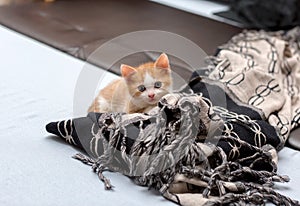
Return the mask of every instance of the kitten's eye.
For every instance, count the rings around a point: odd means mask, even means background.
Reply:
[[[154,87],[156,88],[160,88],[162,86],[162,82],[158,81],[154,83]]]
[[[137,88],[140,92],[144,92],[146,89],[147,88],[143,85],[138,86]]]

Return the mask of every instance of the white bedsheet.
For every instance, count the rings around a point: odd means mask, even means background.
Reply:
[[[174,203],[167,201],[156,192],[150,191],[143,187],[137,186],[124,176],[114,173],[106,173],[115,187],[113,191],[105,191],[103,185],[89,167],[71,158],[78,150],[66,144],[55,137],[49,135],[45,130],[45,126],[48,122],[73,117],[73,94],[77,79],[85,63],[81,61],[15,32],[0,26],[0,55],[1,59],[0,70],[0,136],[1,140],[0,149],[0,205],[10,206],[45,205],[67,206],[106,205],[174,205]],[[281,192],[299,200],[300,194],[299,186],[300,180],[300,153],[286,147],[280,152],[279,173],[290,175],[291,183],[275,185]],[[110,74],[105,77],[105,81],[109,81],[116,76]]]

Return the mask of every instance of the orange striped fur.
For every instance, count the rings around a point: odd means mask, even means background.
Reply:
[[[171,91],[172,83],[171,70],[168,57],[166,54],[162,53],[155,62],[151,62],[139,65],[137,68],[122,64],[120,68],[122,76],[121,78],[112,82],[102,89],[97,96],[88,110],[88,112],[117,112],[134,113],[138,112],[145,113],[149,111],[156,106],[160,98]]]

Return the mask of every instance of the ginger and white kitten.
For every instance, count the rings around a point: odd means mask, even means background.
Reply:
[[[133,67],[122,64],[120,68],[122,76],[123,77],[112,82],[100,91],[90,107],[89,106],[88,112],[111,112],[140,113],[146,113],[156,106],[161,97],[169,93],[172,87],[172,83],[171,70],[168,57],[166,54],[162,53],[155,62],[151,62],[143,64],[137,67]]]

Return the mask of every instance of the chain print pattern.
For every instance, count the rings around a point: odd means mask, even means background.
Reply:
[[[292,123],[292,128],[295,128],[299,126],[300,124],[300,108],[297,108],[295,112],[296,113],[293,119],[292,118],[292,122],[291,125]]]
[[[249,99],[248,102],[249,104],[254,106],[258,106],[264,102],[266,97],[272,93],[272,92],[276,92],[277,93],[281,91],[281,90],[278,83],[277,83],[275,79],[271,79],[267,84],[268,85],[261,85],[256,88],[255,92],[256,94]]]
[[[76,144],[72,136],[73,129],[72,124],[72,119],[65,121],[61,121],[57,123],[57,129],[59,132],[61,136],[62,137],[69,143],[75,145],[76,145]],[[63,131],[61,128],[61,124],[63,124]],[[70,130],[68,128],[69,126]]]
[[[275,74],[273,73],[279,73],[279,70],[277,69],[276,68],[278,60],[278,54],[276,48],[275,49],[274,44],[269,42],[270,46],[270,50],[268,54],[267,53],[267,58],[270,60],[268,65],[268,69],[269,73]]]
[[[251,119],[249,116],[245,115],[238,114],[230,111],[222,107],[219,107],[215,106],[212,110],[222,118],[228,121],[225,125],[224,124],[223,134],[226,136],[230,135],[230,136],[239,138],[239,135],[235,132],[233,130],[233,125],[229,123],[227,123],[230,122],[235,122],[244,126],[248,129],[252,131],[254,135],[253,136],[253,140],[256,146],[260,147],[266,144],[267,140],[267,139],[266,135],[262,132],[262,128],[261,127],[256,121]],[[237,149],[236,145],[232,145],[232,149],[236,150]]]
[[[277,121],[276,126],[279,130],[281,135],[286,139],[289,133],[290,129],[290,123],[287,118],[281,115],[277,114],[273,115],[273,117],[275,117]]]
[[[225,76],[225,71],[229,68],[230,64],[230,62],[226,59],[223,60],[217,65],[215,69],[218,70],[218,78],[216,78],[216,80],[220,80],[224,78]]]
[[[288,93],[289,96],[292,97],[292,98],[297,96],[298,94],[299,96],[299,88],[295,81],[295,79],[292,74],[293,67],[292,69],[292,67],[288,61],[284,61],[282,64],[282,69],[286,74],[286,78],[284,80],[284,85],[286,85]]]

